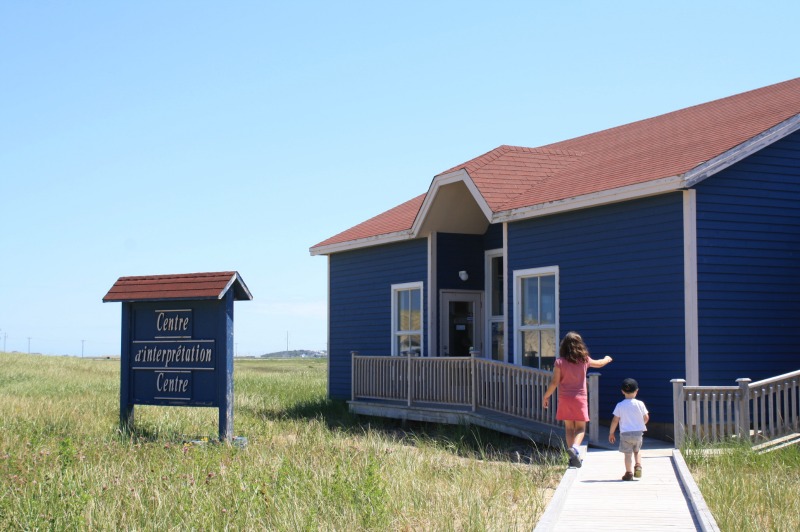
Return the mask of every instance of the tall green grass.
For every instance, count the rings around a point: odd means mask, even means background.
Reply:
[[[721,530],[734,532],[793,531],[800,529],[800,446],[796,444],[761,455],[742,445],[713,449],[691,446],[684,450],[685,459],[702,494]]]
[[[280,530],[530,530],[535,526],[564,470],[559,455],[537,450],[532,444],[479,429],[416,424],[404,428],[392,421],[351,416],[345,403],[325,399],[326,362],[306,359],[286,361],[236,360],[234,374],[235,401],[234,433],[249,440],[246,448],[217,443],[218,409],[136,406],[134,431],[125,435],[119,431],[119,361],[37,356],[1,353],[0,358],[0,529],[109,530],[263,529]]]

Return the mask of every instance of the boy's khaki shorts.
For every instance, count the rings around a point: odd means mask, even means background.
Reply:
[[[643,431],[632,431],[630,432],[624,432],[620,433],[619,444],[619,451],[626,454],[639,452],[641,449],[643,438]]]

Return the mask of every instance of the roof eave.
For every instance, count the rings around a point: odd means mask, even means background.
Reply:
[[[361,248],[393,243],[414,238],[410,230],[400,231],[342,242],[321,246],[314,247],[309,250],[311,256],[326,255],[342,252],[355,250]]]
[[[490,221],[493,223],[510,222],[549,215],[635,199],[683,189],[685,183],[680,175],[665,178],[584,195],[561,199],[529,206],[505,210],[497,212]]]
[[[797,114],[738,145],[683,174],[684,186],[688,188],[725,169],[766,147],[784,138],[800,129],[800,114]]]

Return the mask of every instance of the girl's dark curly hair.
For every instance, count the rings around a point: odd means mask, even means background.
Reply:
[[[560,357],[572,363],[581,363],[589,358],[589,351],[587,347],[579,334],[575,332],[568,332],[563,339],[560,345]]]

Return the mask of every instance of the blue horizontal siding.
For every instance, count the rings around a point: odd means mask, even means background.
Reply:
[[[622,397],[618,389],[624,377],[635,377],[641,385],[640,398],[646,402],[655,422],[672,422],[671,379],[685,375],[684,349],[682,193],[673,193],[644,199],[513,223],[508,225],[508,255],[509,301],[513,295],[513,270],[554,266],[559,266],[560,314],[560,335],[574,329],[583,336],[595,358],[611,355],[615,361],[601,370],[600,416],[609,419],[614,406]],[[511,305],[509,311],[509,351],[514,356],[513,320],[515,307]]]
[[[334,398],[349,398],[351,393],[351,351],[357,351],[362,355],[391,355],[391,285],[412,282],[424,282],[423,305],[423,316],[427,315],[427,238],[409,241],[333,254],[329,258],[330,309],[329,314],[329,397]],[[423,331],[423,345],[427,345],[427,331]],[[423,317],[423,328],[427,321]]]
[[[484,239],[482,235],[467,235],[461,234],[439,233],[437,237],[437,285],[439,290],[455,289],[468,290],[484,290]],[[467,271],[469,276],[468,281],[462,281],[458,275],[458,271]]]
[[[800,368],[800,207],[800,133],[795,133],[697,185],[698,294],[700,370],[701,384],[733,385],[736,378],[747,377],[757,380]]]
[[[484,240],[484,250],[501,249],[503,246],[503,224],[490,224],[483,236]]]

